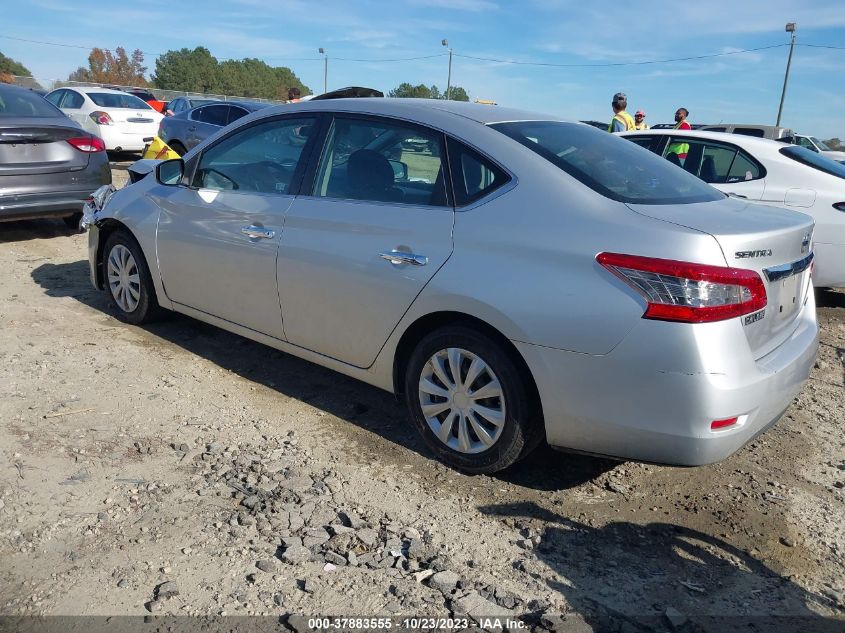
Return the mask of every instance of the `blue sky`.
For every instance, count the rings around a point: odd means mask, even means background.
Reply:
[[[346,59],[380,60],[442,54],[441,39],[447,38],[455,53],[451,79],[474,97],[571,118],[609,120],[611,94],[621,90],[629,95],[629,110],[645,109],[648,123],[670,122],[677,106],[689,108],[691,122],[751,122],[775,124],[788,51],[786,47],[695,61],[623,67],[541,67],[475,60],[457,55],[557,64],[593,64],[677,58],[783,44],[790,40],[783,27],[788,20],[798,22],[798,44],[845,46],[845,0],[712,0],[706,3],[654,0],[637,3],[573,0],[393,0],[388,2],[372,0],[146,0],[130,3],[83,0],[32,0],[6,5],[0,35],[83,46],[141,48],[152,72],[156,54],[173,48],[205,46],[219,59],[257,57],[273,65],[288,65],[317,93],[322,89],[324,67],[316,48],[325,47],[329,58],[328,89],[362,84],[386,91],[404,81],[446,86],[447,56],[400,62],[341,60]],[[845,139],[845,50],[796,46],[782,123],[805,133]],[[64,78],[79,65],[86,65],[87,50],[22,42],[0,37],[0,51],[22,62],[40,78]]]

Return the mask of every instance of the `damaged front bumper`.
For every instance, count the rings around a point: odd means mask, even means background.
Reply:
[[[80,225],[82,230],[87,230],[97,222],[97,213],[102,210],[116,190],[114,186],[110,184],[99,187],[85,202],[83,208],[83,216]]]

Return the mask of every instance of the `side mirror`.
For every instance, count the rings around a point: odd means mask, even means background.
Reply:
[[[390,160],[389,162],[393,170],[394,174],[394,180],[407,181],[408,177],[408,165],[400,161],[396,160]]]
[[[159,163],[156,167],[156,179],[160,184],[172,186],[180,184],[184,173],[184,161],[181,159],[172,159]]]

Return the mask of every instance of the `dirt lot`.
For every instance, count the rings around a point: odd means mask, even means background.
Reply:
[[[845,616],[845,293],[819,293],[822,346],[811,380],[778,426],[722,464],[693,470],[614,462],[541,450],[529,461],[497,477],[459,475],[432,460],[391,395],[179,315],[143,329],[122,324],[109,313],[104,296],[89,286],[85,235],[70,234],[59,220],[0,224],[0,613],[8,615],[105,614],[162,614],[515,615],[550,630],[737,630],[742,617],[759,630],[778,630],[764,615],[797,616],[801,630],[819,630],[824,616]],[[790,631],[798,621],[778,620]]]

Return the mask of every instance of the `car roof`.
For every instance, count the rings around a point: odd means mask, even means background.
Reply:
[[[273,114],[294,111],[333,111],[354,112],[391,116],[416,118],[427,113],[445,113],[475,121],[483,124],[514,121],[563,121],[559,116],[541,114],[519,109],[475,103],[430,99],[390,98],[351,98],[347,99],[316,100],[280,105],[272,108]]]
[[[197,106],[194,109],[211,105],[234,105],[242,107],[250,111],[253,111],[272,106],[274,104],[261,102],[241,101],[237,101],[231,100],[227,101],[199,98],[201,97],[184,97],[185,99],[192,100],[203,100],[205,102]]]
[[[619,135],[626,137],[655,135],[666,136],[670,135],[677,136],[692,136],[700,138],[732,143],[738,145],[749,147],[757,146],[760,147],[770,147],[774,146],[781,147],[789,146],[789,144],[776,140],[725,132],[713,132],[701,130],[688,130],[661,129],[657,130],[640,130],[620,133]]]
[[[96,86],[62,86],[56,89],[72,89],[86,94],[91,93],[100,93],[123,94],[132,94],[121,90],[117,90],[108,88],[104,88]]]

